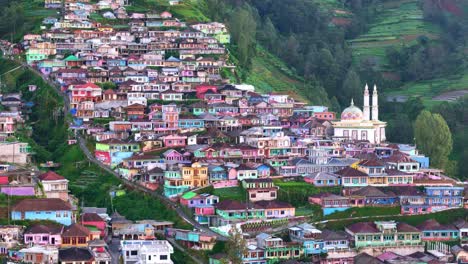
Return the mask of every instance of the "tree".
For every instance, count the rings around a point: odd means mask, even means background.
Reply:
[[[252,56],[255,54],[256,44],[256,32],[257,24],[254,17],[253,12],[249,6],[243,6],[235,9],[229,23],[230,28],[232,36],[234,41],[237,46],[237,52],[239,63],[243,66],[248,68],[250,65]]]
[[[439,114],[433,114],[425,109],[419,115],[416,120],[414,128],[414,133],[417,146],[422,152],[430,157],[432,166],[435,167],[444,169],[448,164],[448,157],[452,150],[452,136],[449,128],[443,117]]]
[[[242,260],[244,255],[247,254],[247,245],[246,241],[240,231],[234,226],[231,231],[230,237],[229,238],[226,244],[226,247],[227,259],[222,261],[224,262],[222,263],[238,264],[242,264],[243,262]]]
[[[342,96],[342,102],[348,102],[352,97],[357,105],[361,105],[363,101],[361,97],[362,97],[362,86],[360,78],[354,70],[350,69],[348,71],[342,86],[341,92]]]

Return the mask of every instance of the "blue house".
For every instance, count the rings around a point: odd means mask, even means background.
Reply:
[[[313,226],[307,223],[305,223],[289,228],[289,235],[292,242],[302,243],[305,255],[320,254],[325,252],[323,249],[324,245],[323,241],[321,237],[322,232]]]
[[[451,224],[442,225],[433,219],[428,219],[421,224],[416,227],[421,231],[422,235],[422,241],[443,241],[458,240],[460,236],[460,232],[457,227]]]
[[[127,61],[125,59],[121,58],[116,58],[114,59],[108,59],[107,61],[107,65],[109,68],[114,67],[123,67],[127,66]]]
[[[227,171],[225,167],[220,165],[211,165],[209,166],[208,167],[208,171],[210,183],[212,181],[228,180],[228,175]]]
[[[425,204],[431,205],[431,211],[438,211],[438,209],[444,209],[448,208],[461,207],[463,204],[464,187],[439,186],[440,187],[425,187],[426,196],[425,199]]]
[[[49,220],[54,221],[67,226],[72,224],[73,216],[72,209],[70,204],[60,199],[56,198],[43,198],[41,199],[24,199],[19,202],[12,208],[11,215],[11,220]]]
[[[205,123],[203,119],[191,116],[188,116],[184,117],[180,117],[178,123],[178,127],[181,128],[185,129],[196,128],[203,128],[205,127]]]

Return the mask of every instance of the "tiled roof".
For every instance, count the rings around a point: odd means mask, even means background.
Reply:
[[[99,214],[94,213],[85,213],[81,215],[81,220],[84,222],[99,222],[104,220],[98,215]]]
[[[379,230],[373,222],[360,222],[352,224],[351,225],[346,228],[355,234],[360,233],[376,233],[380,232]]]
[[[48,171],[48,172],[41,174],[38,178],[42,181],[49,181],[62,180],[66,179],[64,177],[52,171]]]
[[[367,167],[382,167],[385,165],[382,162],[376,159],[366,159],[368,160],[363,160],[359,162],[359,165]]]
[[[246,210],[246,206],[245,204],[238,201],[232,200],[225,200],[216,204],[216,208],[222,210]]]
[[[352,191],[352,195],[370,197],[389,197],[390,195],[386,193],[375,187],[371,186],[365,186],[367,187],[363,187],[353,192]]]
[[[30,211],[67,211],[71,210],[71,205],[62,200],[57,198],[42,198],[40,199],[24,199],[19,202],[13,207],[13,211],[19,211],[23,212]]]
[[[37,224],[29,227],[25,232],[25,234],[59,234],[62,232],[63,228],[63,226],[61,225],[47,225]]]
[[[400,232],[419,232],[419,229],[411,225],[402,222],[398,222],[400,223],[397,223],[397,231]]]
[[[328,241],[335,240],[347,240],[349,237],[347,233],[343,231],[339,231],[323,230],[321,234],[321,238],[324,240]]]
[[[349,167],[347,167],[343,169],[336,172],[334,173],[343,176],[368,176],[367,174],[356,169]]]
[[[88,236],[90,232],[89,229],[79,224],[75,223],[68,227],[66,227],[66,228],[62,235],[62,237],[86,237]]]
[[[454,226],[452,225],[442,225],[435,220],[433,219],[428,219],[421,224],[417,226],[418,229],[422,231],[439,230],[454,230],[458,229]]]

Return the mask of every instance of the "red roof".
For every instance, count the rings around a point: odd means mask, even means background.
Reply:
[[[49,171],[45,173],[40,175],[38,178],[42,181],[49,181],[62,180],[66,179],[64,177],[52,171]]]

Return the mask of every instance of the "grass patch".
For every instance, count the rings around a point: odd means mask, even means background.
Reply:
[[[242,187],[238,186],[237,187],[223,188],[213,189],[212,194],[215,195],[219,196],[221,201],[225,200],[229,200],[246,201],[246,192]]]
[[[305,216],[309,217],[313,219],[317,219],[318,220],[322,218],[323,216],[322,210],[320,206],[319,205],[311,204],[306,204],[308,205],[301,206],[296,208],[295,215],[298,216]]]
[[[400,214],[400,208],[399,206],[395,206],[393,207],[366,207],[356,208],[358,207],[348,209],[344,211],[334,213],[326,216],[325,218],[328,219],[339,219],[353,217],[362,217],[373,216],[392,215],[396,215]]]
[[[315,194],[328,192],[332,193],[339,194],[341,190],[341,187],[316,187],[310,184],[303,181],[286,181],[275,179],[274,181],[275,185],[279,187],[278,196],[278,200],[287,202],[291,204],[296,207],[304,206],[308,205],[308,197]]]

